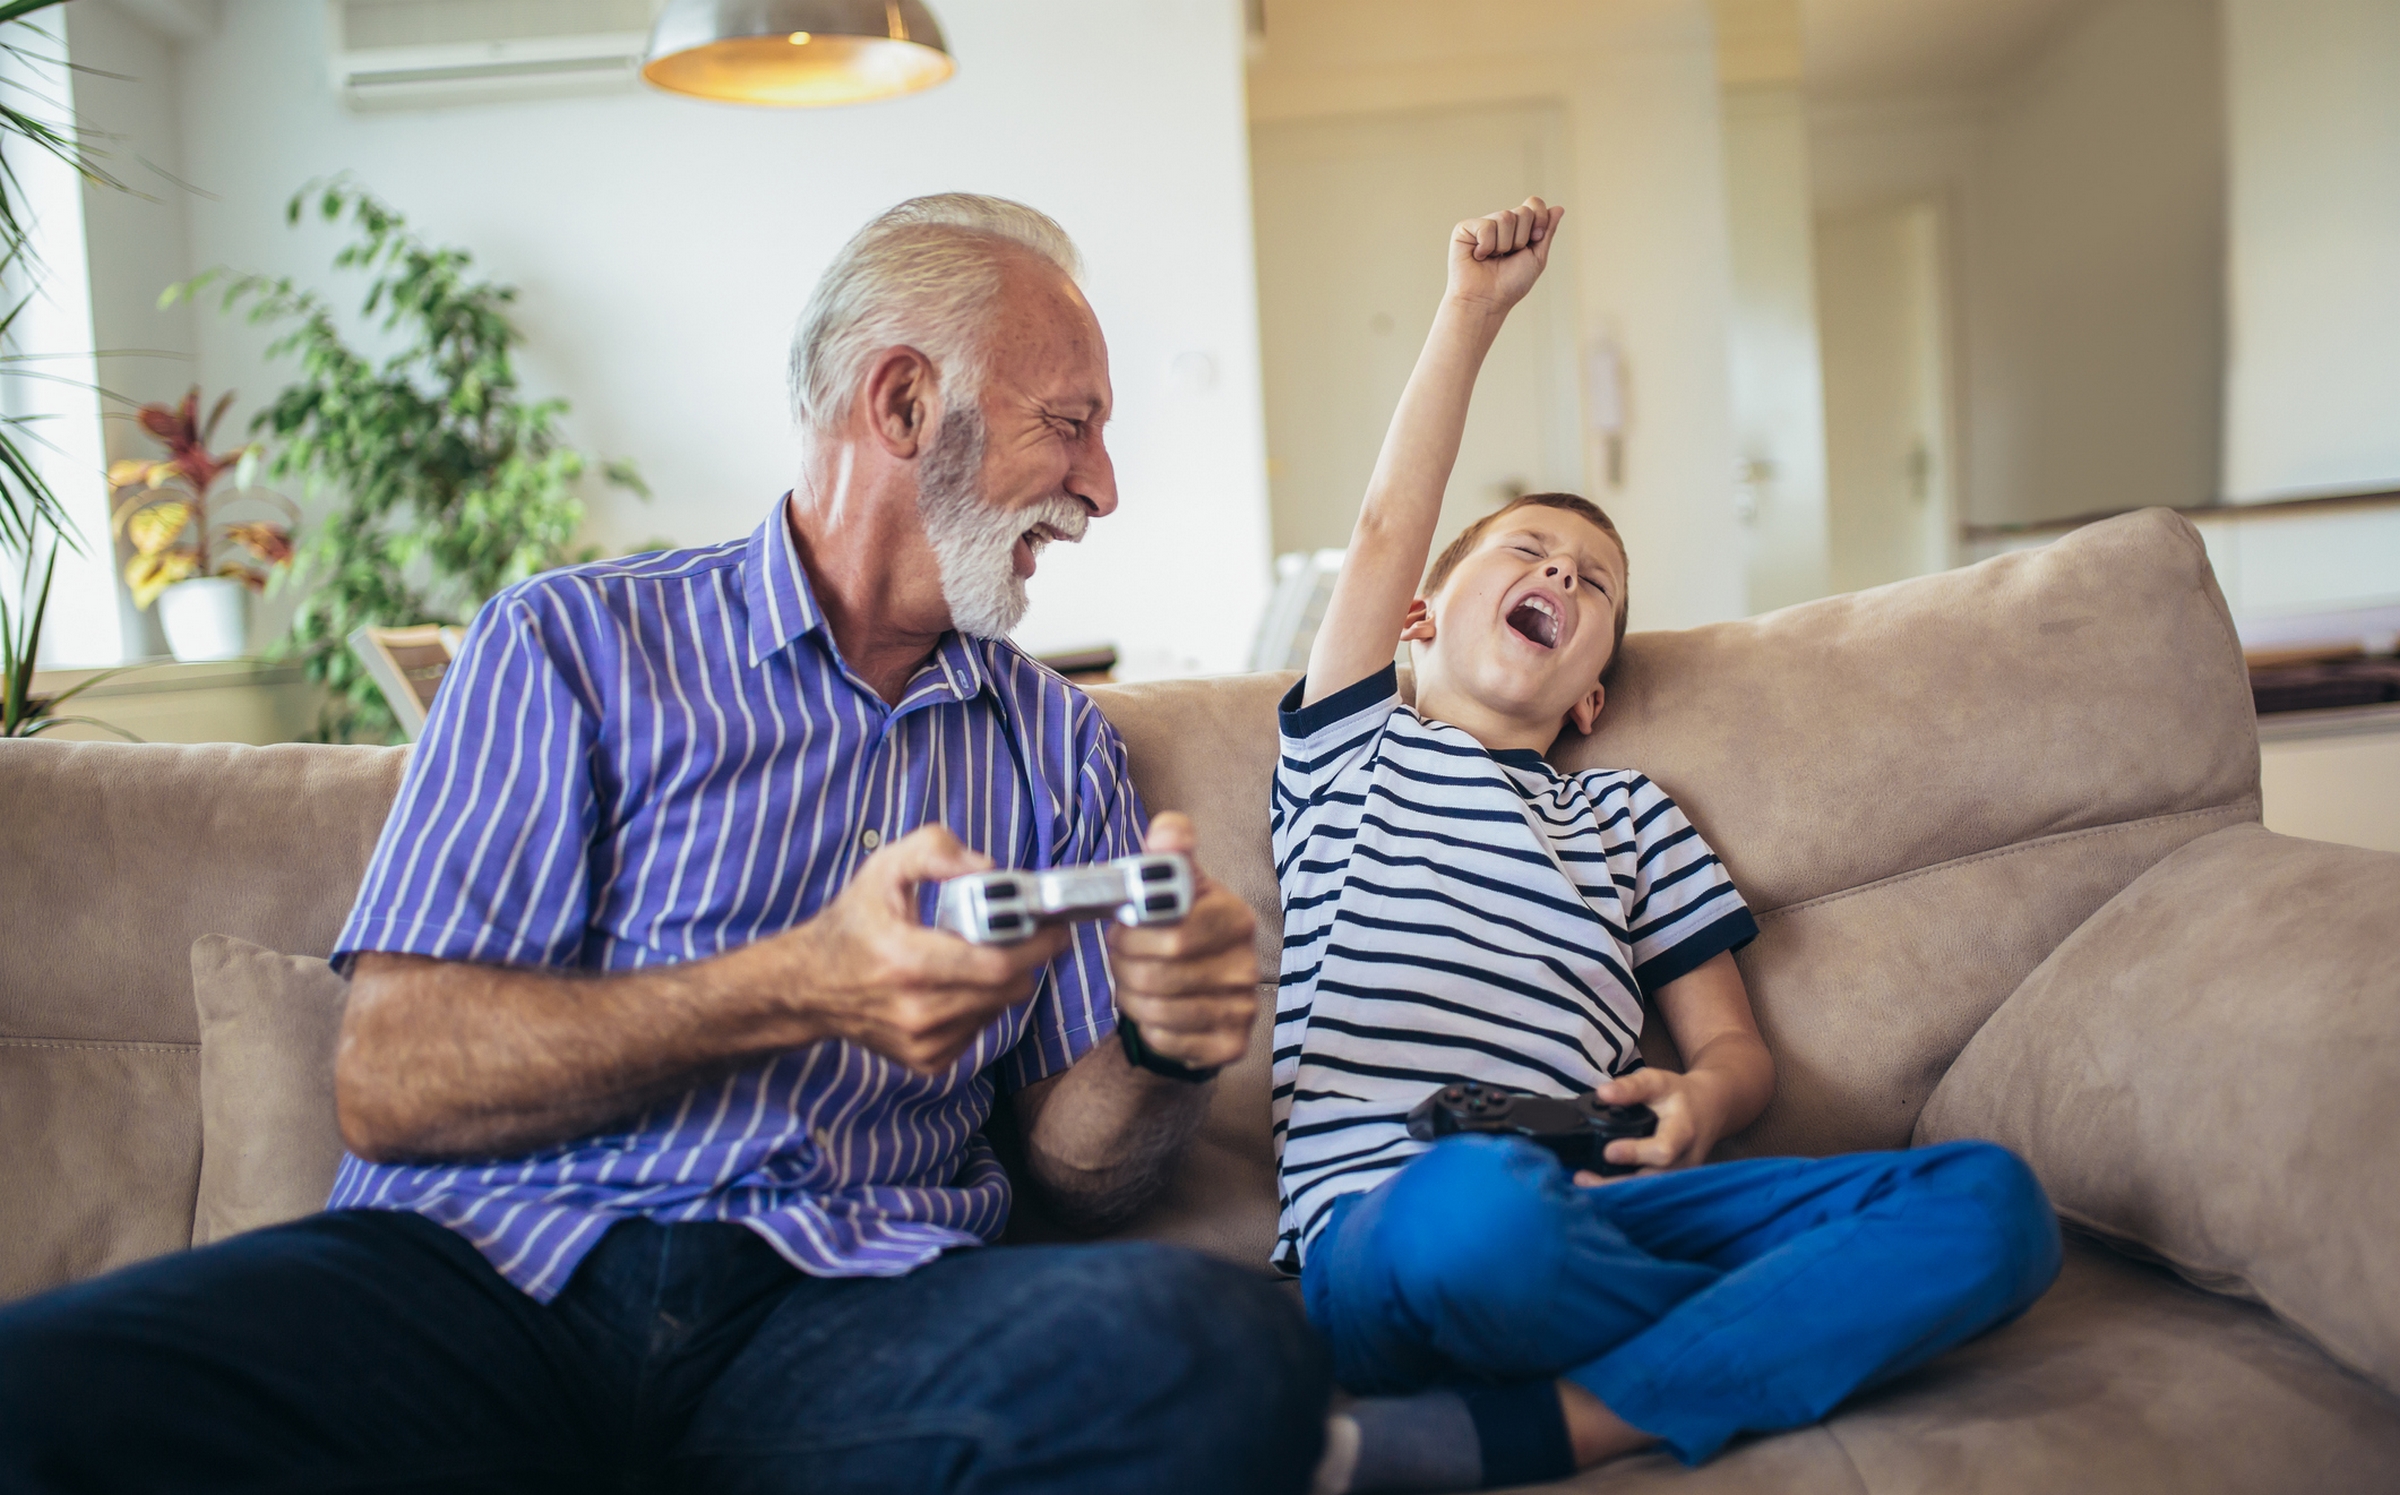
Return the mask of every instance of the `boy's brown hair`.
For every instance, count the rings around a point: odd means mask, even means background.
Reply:
[[[1498,509],[1470,523],[1433,561],[1419,592],[1431,599],[1492,524],[1518,509],[1542,506],[1574,514],[1597,526],[1617,544],[1629,574],[1630,562],[1623,538],[1611,519],[1596,505],[1578,495],[1562,492],[1522,494]],[[1627,627],[1628,600],[1624,595],[1616,598],[1614,636],[1610,656],[1599,677],[1604,685],[1615,671]]]

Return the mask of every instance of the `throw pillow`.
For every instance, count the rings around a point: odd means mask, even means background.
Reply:
[[[343,1148],[334,1111],[333,1060],[348,986],[322,958],[287,956],[231,937],[207,934],[194,942],[190,954],[201,1038],[202,1163],[192,1241],[196,1247],[250,1229],[294,1219],[324,1207]]]
[[[2199,1285],[2260,1300],[2336,1357],[2397,1392],[2400,1385],[2400,1016],[2400,856],[2287,838],[2247,824],[2190,841],[2122,890],[2037,968],[1970,1042],[1929,1099],[1914,1133],[1919,1144],[1979,1136],[2013,1147],[2035,1168],[2063,1218],[2163,1261]]]

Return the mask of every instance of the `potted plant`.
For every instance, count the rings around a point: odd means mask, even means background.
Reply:
[[[169,453],[163,460],[126,459],[112,465],[108,476],[115,491],[134,490],[116,509],[111,523],[135,550],[123,574],[138,606],[156,604],[171,649],[178,662],[238,658],[245,652],[249,595],[264,590],[269,575],[292,560],[291,524],[263,519],[227,523],[222,511],[233,503],[273,501],[296,523],[298,511],[280,496],[252,491],[249,480],[260,459],[256,443],[223,453],[210,452],[208,444],[234,396],[229,392],[217,402],[204,423],[199,416],[200,391],[194,387],[178,405],[151,404],[141,408],[135,418]],[[226,500],[214,497],[215,486],[229,471],[235,474],[234,490]]]
[[[356,236],[334,256],[335,267],[368,277],[359,315],[370,319],[380,357],[353,346],[329,300],[290,277],[238,276],[225,281],[220,307],[281,330],[266,352],[296,358],[300,376],[254,418],[251,429],[274,444],[273,475],[302,481],[312,499],[322,499],[293,579],[306,588],[279,653],[300,659],[308,679],[328,689],[319,734],[333,741],[393,742],[400,734],[379,685],[348,641],[357,628],[461,622],[506,584],[598,552],[575,544],[586,511],[578,487],[588,474],[647,498],[648,490],[629,461],[595,461],[567,443],[561,428],[568,404],[524,396],[513,363],[524,337],[509,315],[516,289],[478,276],[467,251],[421,241],[399,213],[344,177],[305,186],[286,206],[295,226],[311,207],[329,224],[347,220]],[[215,269],[168,289],[161,305],[196,295],[227,274]]]

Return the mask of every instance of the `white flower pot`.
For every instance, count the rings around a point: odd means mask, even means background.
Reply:
[[[158,597],[157,605],[163,629],[175,659],[181,662],[225,660],[243,657],[247,646],[248,590],[239,580],[222,577],[189,578],[168,587]]]

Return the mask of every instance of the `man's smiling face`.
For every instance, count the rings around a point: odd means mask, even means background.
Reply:
[[[1113,468],[1101,435],[1112,405],[1106,346],[1090,307],[1064,273],[1029,254],[1008,256],[986,336],[983,382],[975,409],[946,412],[921,473],[921,507],[956,626],[968,633],[999,637],[1014,627],[1026,605],[1024,582],[1034,574],[1041,548],[1056,540],[1079,541],[1090,519],[1111,513],[1117,505]]]
[[[1461,696],[1483,711],[1519,721],[1559,723],[1588,698],[1596,712],[1599,677],[1613,652],[1627,566],[1616,538],[1578,513],[1531,505],[1506,512],[1492,524],[1425,603],[1433,637],[1418,646],[1419,703],[1428,714],[1443,720],[1442,701]]]

